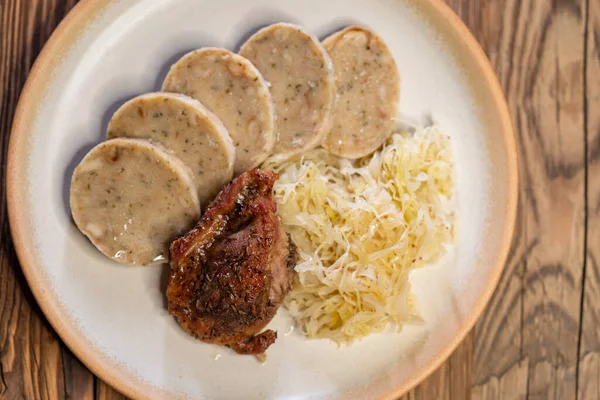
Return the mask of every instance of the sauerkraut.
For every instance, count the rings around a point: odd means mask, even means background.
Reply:
[[[400,330],[403,324],[420,321],[419,311],[411,294],[409,275],[411,270],[437,261],[453,239],[455,213],[453,204],[454,184],[454,165],[449,138],[436,127],[427,127],[412,133],[397,133],[392,135],[381,149],[370,156],[355,161],[334,157],[323,149],[312,150],[288,161],[267,161],[263,167],[277,171],[281,175],[274,188],[280,219],[298,247],[299,259],[295,281],[285,303],[303,333],[312,338],[330,338],[339,343],[349,343],[393,324]]]

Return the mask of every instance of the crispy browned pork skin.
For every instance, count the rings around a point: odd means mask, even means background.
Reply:
[[[290,287],[293,268],[296,262],[295,247],[284,231],[275,211],[277,207],[272,195],[273,183],[279,178],[275,172],[254,169],[243,173],[221,192],[210,205],[195,228],[183,237],[174,241],[170,247],[171,273],[167,290],[169,311],[187,332],[205,342],[227,346],[242,354],[262,354],[277,338],[276,332],[269,330],[259,333],[273,317]]]

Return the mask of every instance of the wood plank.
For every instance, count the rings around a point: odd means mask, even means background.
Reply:
[[[600,399],[600,351],[596,350],[594,351],[590,351],[580,358],[579,371],[578,399],[583,400],[595,400]]]
[[[97,381],[96,400],[125,400],[128,398],[118,392],[110,386],[104,382],[99,379]]]
[[[472,400],[478,400],[500,399],[505,400],[526,400],[528,395],[527,390],[528,381],[529,359],[524,359],[513,366],[500,377],[493,376],[487,381],[480,385],[474,387],[472,393]]]
[[[540,244],[533,248],[526,260],[524,275],[523,316],[523,355],[529,359],[528,399],[574,399],[576,395],[576,371],[578,360],[578,336],[580,321],[584,242],[585,210],[585,141],[583,72],[584,64],[585,0],[572,1],[531,1],[524,23],[526,27],[522,52],[521,64],[514,79],[522,83],[522,96],[516,98],[519,105],[516,111],[517,125],[523,130],[522,143],[524,174],[523,178],[524,198],[527,203],[525,218],[526,243],[536,239]],[[520,7],[518,12],[523,13],[528,7]]]
[[[63,368],[65,383],[65,395],[67,399],[88,400],[93,400],[95,397],[95,392],[94,390],[96,377],[65,347],[63,347],[62,359],[63,363]]]
[[[505,391],[495,392],[494,387],[505,382],[519,382],[512,393],[515,398],[575,398],[575,372],[577,361],[577,334],[579,327],[584,217],[584,179],[583,70],[584,2],[530,1],[494,1],[490,7],[490,17],[504,11],[505,18],[500,28],[490,38],[490,43],[497,43],[497,52],[490,54],[507,95],[519,139],[521,160],[521,215],[523,223],[518,230],[514,250],[516,254],[514,270],[510,283],[498,291],[488,313],[479,323],[476,342],[474,368],[480,375],[476,377],[475,393],[486,393],[487,398],[505,398]]]
[[[2,399],[61,399],[66,398],[93,399],[93,375],[75,359],[60,341],[42,315],[26,284],[13,249],[8,226],[4,173],[0,188],[0,392]],[[20,92],[34,60],[51,33],[74,4],[75,0],[2,0],[0,4],[0,165],[5,165],[11,124],[14,112]]]
[[[600,241],[600,1],[589,1],[587,15],[588,25],[586,56],[586,74],[587,102],[586,106],[587,124],[587,147],[588,167],[587,182],[588,186],[587,195],[587,209],[588,219],[587,228],[586,271],[584,291],[583,313],[578,379],[578,399],[600,399],[600,307]]]

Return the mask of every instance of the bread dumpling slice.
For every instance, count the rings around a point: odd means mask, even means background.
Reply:
[[[273,153],[285,156],[294,155],[315,147],[321,143],[329,131],[332,123],[332,112],[335,100],[334,72],[330,58],[317,38],[294,24],[280,23],[263,28],[255,34],[241,47],[240,54],[250,60],[258,69],[269,83],[276,114],[276,131],[278,136]]]
[[[148,93],[129,100],[115,112],[108,126],[107,139],[120,137],[133,138],[143,138],[162,145],[173,152],[190,170],[202,205],[206,206],[221,189],[232,179],[235,156],[235,149],[227,130],[218,117],[196,100],[181,94],[171,93]]]
[[[399,103],[400,77],[394,58],[381,37],[363,27],[351,26],[328,37],[323,43],[332,60],[335,72],[338,99],[335,108],[333,125],[323,145],[329,151],[338,156],[354,159],[370,154],[380,147],[391,134]]]
[[[171,242],[194,226],[200,216],[200,206],[195,185],[182,162],[162,148],[145,140],[135,139],[114,139],[99,144],[88,153],[74,171],[70,189],[70,204],[74,221],[78,227],[102,253],[120,263],[135,265],[145,265],[167,261],[169,246]]]
[[[244,57],[221,48],[205,48],[188,53],[172,66],[163,84],[162,90],[166,92],[182,93],[199,101],[221,119],[233,141],[236,151],[234,174],[238,175],[260,165],[270,154],[275,143],[275,111],[267,83],[254,65]]]

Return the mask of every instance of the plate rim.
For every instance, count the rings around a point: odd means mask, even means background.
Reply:
[[[54,30],[37,57],[23,86],[15,112],[9,139],[6,174],[6,185],[8,213],[11,236],[18,260],[27,282],[41,310],[61,339],[85,366],[115,389],[131,398],[147,398],[158,389],[150,384],[138,384],[119,375],[108,360],[97,356],[97,350],[93,350],[82,336],[68,327],[55,299],[44,288],[41,280],[36,273],[35,247],[29,239],[27,227],[29,220],[28,207],[19,207],[27,201],[26,185],[20,184],[27,175],[27,164],[19,150],[27,148],[26,144],[37,110],[36,105],[44,96],[48,82],[60,61],[54,54],[62,54],[77,38],[80,31],[84,29],[90,19],[115,0],[82,0],[75,5]],[[421,5],[425,5],[441,19],[458,37],[477,64],[483,79],[491,93],[496,110],[501,119],[503,138],[508,151],[507,155],[508,199],[505,223],[497,256],[486,283],[485,288],[464,320],[453,339],[449,341],[438,354],[398,386],[383,395],[382,399],[396,399],[421,383],[447,360],[472,329],[487,306],[498,284],[509,254],[515,230],[519,193],[518,154],[515,134],[508,105],[503,90],[490,62],[477,40],[459,17],[443,0],[420,0]]]

